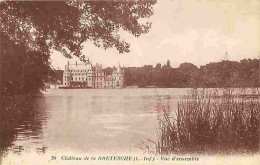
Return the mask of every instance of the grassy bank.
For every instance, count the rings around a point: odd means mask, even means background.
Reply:
[[[221,91],[209,92],[193,90],[193,91],[189,93],[188,97],[178,102],[177,110],[171,115],[165,110],[164,106],[161,106],[163,113],[163,117],[159,119],[159,132],[158,130],[159,137],[156,143],[156,152],[160,154],[169,154],[173,153],[178,154],[190,153],[203,154],[233,154],[254,153],[259,151],[259,135],[260,113],[260,101],[258,95],[251,96],[247,94],[234,94],[232,90],[225,89]]]

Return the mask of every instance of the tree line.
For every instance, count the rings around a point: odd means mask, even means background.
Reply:
[[[260,87],[259,72],[259,60],[255,59],[244,59],[238,62],[234,61],[224,60],[220,62],[212,62],[208,64],[204,65],[199,68],[193,64],[189,63],[183,63],[177,68],[172,68],[169,61],[167,61],[166,65],[162,66],[158,63],[154,68],[152,65],[147,65],[140,67],[125,67],[125,83],[127,86],[131,86],[146,87],[150,86],[159,87],[174,87],[178,88],[187,87],[202,87],[211,88],[234,87]]]
[[[146,65],[139,67],[124,67],[124,78],[126,86],[151,87],[170,88],[195,88],[199,87],[204,88],[212,88],[235,87],[260,87],[259,70],[260,61],[257,59],[244,59],[240,61],[233,61],[225,60],[218,62],[212,62],[208,64],[198,67],[191,63],[183,63],[177,68],[170,67],[170,63],[169,59],[163,67],[159,62],[154,68],[152,65]],[[53,83],[62,82],[63,76],[63,71],[59,70],[55,70],[52,75],[49,76],[48,82]],[[103,69],[106,75],[112,74],[114,68],[108,67]]]

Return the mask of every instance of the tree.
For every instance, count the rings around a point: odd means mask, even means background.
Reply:
[[[129,86],[133,85],[133,78],[131,73],[130,68],[125,68],[124,75],[124,80],[126,85]]]
[[[1,109],[2,101],[2,89],[3,87],[2,82],[2,52],[3,48],[2,50],[1,37],[0,40],[0,107]]]
[[[166,66],[169,67],[171,67],[170,62],[170,60],[167,60]]]
[[[43,81],[48,74],[52,72],[48,61],[48,56],[46,56],[40,52],[34,51],[27,51],[23,46],[17,45],[12,42],[5,36],[1,36],[2,40],[0,40],[1,49],[0,52],[2,58],[1,62],[2,66],[2,74],[3,78],[1,82],[1,92],[8,95],[19,94],[30,93],[36,91],[41,88],[43,88]]]
[[[38,2],[26,1],[12,2],[8,1],[0,3],[1,11],[1,32],[5,34],[15,42],[26,45],[30,49],[34,49],[46,52],[48,53],[49,49],[52,48],[62,52],[67,57],[74,55],[84,59],[84,55],[81,54],[82,47],[82,43],[89,40],[93,42],[98,47],[109,48],[114,47],[121,53],[130,51],[129,46],[131,45],[120,38],[119,31],[124,30],[137,37],[143,33],[147,33],[152,24],[148,22],[142,24],[137,21],[141,18],[149,18],[153,13],[153,6],[156,2],[155,0],[145,1],[141,0],[137,1],[124,1],[115,0],[111,1],[71,1],[67,2],[63,1],[44,1]]]
[[[0,20],[1,24],[0,29],[0,41],[8,39],[8,44],[14,46],[16,55],[9,56],[14,61],[23,56],[29,58],[19,65],[11,66],[16,70],[31,73],[34,68],[24,67],[29,70],[23,70],[22,68],[32,61],[39,62],[38,60],[43,59],[43,65],[38,65],[46,69],[50,65],[46,61],[50,56],[50,50],[54,49],[63,53],[65,57],[77,56],[84,61],[85,57],[81,52],[83,42],[90,41],[98,47],[102,47],[105,49],[115,47],[121,53],[130,52],[130,44],[120,37],[120,31],[126,31],[137,37],[144,33],[148,32],[152,24],[148,22],[139,24],[138,20],[142,18],[149,18],[153,13],[153,6],[156,2],[155,0],[147,1],[142,0],[136,1],[126,1],[115,0],[111,1],[37,1],[17,1],[19,2],[10,1],[0,2]],[[34,81],[41,84],[35,85],[40,87],[43,83],[42,78],[45,76],[36,76]],[[1,65],[11,65],[2,58]],[[2,76],[0,71],[0,80],[8,80],[3,76],[9,76],[6,74]],[[9,51],[1,51],[1,57]],[[5,43],[1,41],[1,47]],[[41,73],[49,74],[46,71]],[[25,78],[32,79],[30,76]],[[11,84],[9,82],[5,84]]]
[[[157,63],[155,68],[160,69],[161,68],[161,64],[159,63]]]

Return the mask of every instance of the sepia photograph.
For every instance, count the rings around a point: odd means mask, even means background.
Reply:
[[[260,164],[260,0],[47,0],[0,0],[0,165],[30,165],[119,164],[142,165],[147,164],[206,165],[211,164],[222,165],[256,165]]]

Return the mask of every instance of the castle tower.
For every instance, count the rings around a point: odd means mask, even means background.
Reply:
[[[122,66],[118,65],[113,71],[112,75],[114,80],[115,88],[123,88],[124,86],[124,69],[120,67]]]
[[[95,75],[94,82],[94,88],[104,88],[105,84],[105,76],[104,72],[102,68],[102,65],[100,65],[97,63],[94,68],[94,77]]]
[[[69,61],[67,65],[65,65],[65,69],[63,75],[63,86],[67,86],[66,87],[70,86],[70,78],[69,65]]]

